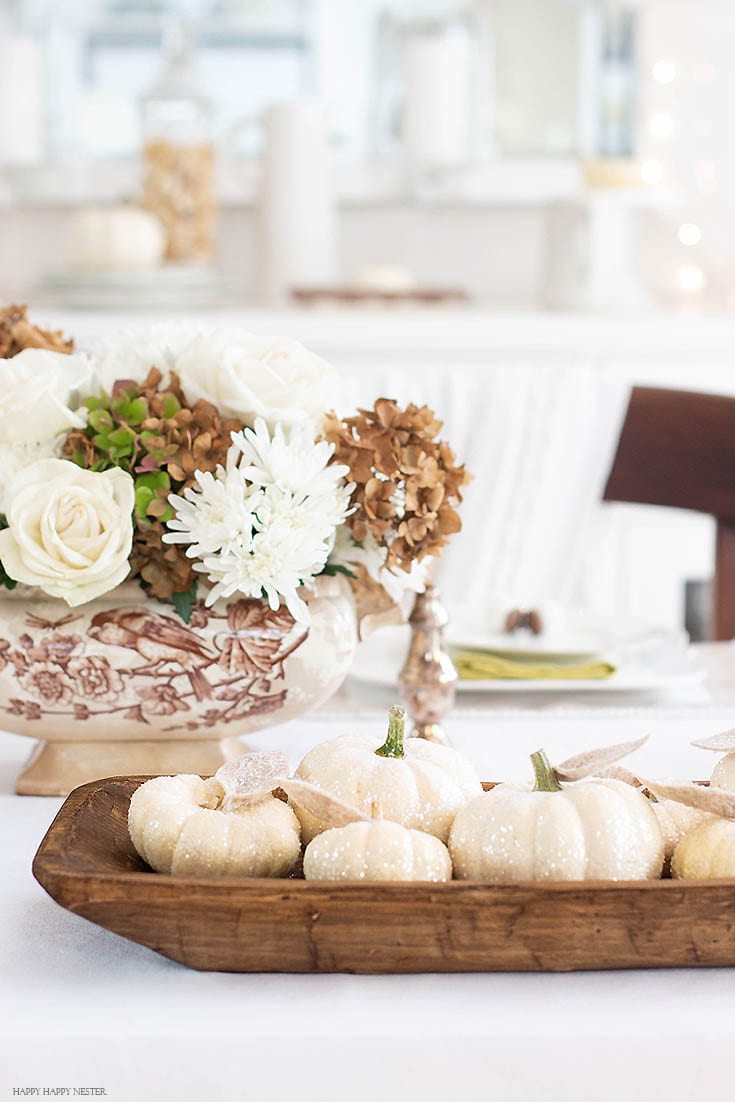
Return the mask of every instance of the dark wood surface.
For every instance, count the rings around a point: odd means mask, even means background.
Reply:
[[[181,879],[152,873],[137,856],[127,834],[127,812],[131,793],[146,778],[114,778],[86,784],[69,795],[40,846],[32,867],[37,880],[63,908],[197,970],[243,971],[385,973],[492,971],[551,971],[735,964],[735,880],[681,883],[677,881],[491,885],[455,881],[447,884],[340,884],[289,879]]]
[[[636,387],[632,393],[617,452],[604,495],[606,500],[667,506],[711,514],[717,521],[717,544],[713,592],[714,633],[716,640],[735,638],[735,397],[665,389]]]

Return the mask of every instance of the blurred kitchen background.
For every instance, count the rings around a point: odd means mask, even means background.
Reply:
[[[730,113],[735,83],[731,57],[735,12],[728,0],[658,0],[631,4],[561,0],[351,0],[4,0],[0,56],[0,292],[13,296],[68,271],[147,263],[158,253],[146,222],[95,221],[72,214],[92,208],[144,204],[167,225],[171,259],[215,262],[220,281],[206,292],[247,301],[285,301],[290,292],[370,286],[377,291],[434,291],[438,302],[466,295],[473,304],[498,308],[658,307],[725,311],[735,306],[735,213],[729,200],[735,185],[735,148]],[[258,209],[263,174],[277,210]],[[291,262],[277,255],[287,235]],[[306,272],[300,249],[313,253]]]
[[[78,335],[112,323],[175,313],[233,313],[253,327],[287,331],[366,380],[380,369],[457,372],[491,363],[549,366],[576,363],[638,382],[735,392],[735,203],[735,136],[730,115],[735,96],[735,6],[728,0],[474,0],[168,0],[0,0],[0,300],[32,302],[34,312]],[[610,505],[607,522],[617,526],[616,558],[594,568],[607,575],[609,600],[674,625],[685,619],[685,582],[706,582],[712,563],[712,526],[707,519]],[[690,584],[689,626],[707,613]]]

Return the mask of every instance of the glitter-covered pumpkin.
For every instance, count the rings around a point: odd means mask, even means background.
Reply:
[[[304,859],[304,875],[306,880],[391,881],[421,881],[442,882],[452,879],[452,864],[446,846],[433,835],[407,828],[397,823],[385,820],[374,820],[369,822],[355,822],[342,827],[329,829],[316,836],[306,848]]]
[[[286,803],[268,793],[254,803],[228,811],[223,809],[224,789],[216,777],[204,780],[196,775],[183,775],[153,778],[139,787],[131,798],[128,821],[131,839],[138,853],[154,870],[176,876],[210,876],[278,877],[287,875],[300,855],[300,834],[298,820]]]
[[[529,880],[546,881],[581,880],[636,880],[660,877],[664,858],[664,843],[656,817],[646,797],[634,787],[619,780],[590,778],[560,785],[543,751],[532,756],[536,778],[535,786],[503,783],[475,798],[458,811],[448,841],[456,878],[501,883]]]
[[[308,781],[364,813],[367,818],[382,818],[433,834],[446,842],[456,811],[468,800],[482,791],[482,786],[473,766],[455,750],[417,738],[404,738],[405,711],[401,708],[391,708],[388,737],[383,745],[377,747],[373,735],[346,735],[323,742],[308,752],[296,770],[296,777]],[[305,841],[309,841],[331,825],[302,808],[294,801]]]

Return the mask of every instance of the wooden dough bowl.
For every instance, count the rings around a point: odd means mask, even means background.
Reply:
[[[134,851],[126,830],[130,795],[146,777],[120,777],[87,783],[69,795],[41,844],[32,866],[36,879],[61,906],[109,930],[195,969],[240,972],[335,972],[378,973],[532,971],[735,965],[735,880],[703,881],[593,882],[499,885],[455,881],[444,884],[343,884],[287,879],[180,879],[152,873]]]

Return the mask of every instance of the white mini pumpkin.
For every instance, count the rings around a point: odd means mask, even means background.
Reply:
[[[683,879],[702,879],[735,878],[735,819],[711,818],[707,821],[701,823],[685,835],[675,849],[671,865],[672,877]]]
[[[297,818],[285,802],[267,794],[252,802],[229,811],[220,809],[226,791],[216,777],[204,780],[195,775],[160,777],[147,781],[136,790],[131,799],[128,818],[130,837],[139,855],[156,871],[184,877],[209,876],[279,877],[287,875],[300,855],[300,832]]]
[[[671,783],[648,781],[646,786],[653,790],[656,796],[668,800],[674,800],[709,816],[685,834],[675,848],[671,863],[671,873],[673,878],[690,879],[727,878],[735,877],[735,794],[719,787],[682,783]]]
[[[71,261],[75,267],[87,270],[97,270],[121,268],[151,268],[163,262],[167,236],[160,221],[154,214],[137,207],[116,206],[107,208],[84,208],[76,212],[71,222],[70,243]]]
[[[352,823],[343,827],[327,829],[312,840],[307,847],[304,856],[304,878],[310,880],[389,881],[420,881],[443,882],[452,879],[452,865],[447,847],[433,835],[407,828],[397,823],[385,820],[377,820]]]
[[[643,793],[620,780],[589,778],[560,785],[545,754],[541,751],[531,756],[536,776],[536,786],[503,783],[477,797],[458,811],[448,841],[456,878],[498,883],[531,880],[555,881],[600,879],[627,880],[658,878],[661,874],[664,855],[663,838],[655,815]]]
[[[456,811],[468,800],[483,790],[473,766],[453,749],[418,738],[404,739],[405,711],[399,707],[390,708],[389,731],[384,745],[376,749],[374,737],[368,735],[342,736],[320,744],[308,752],[296,770],[296,777],[308,781],[362,812],[366,816],[389,820],[432,834],[446,842]],[[300,806],[297,798],[293,803],[301,824],[304,841],[308,842],[331,825]]]
[[[735,792],[735,752],[730,752],[718,761],[712,772],[710,780],[711,785],[731,792]]]

